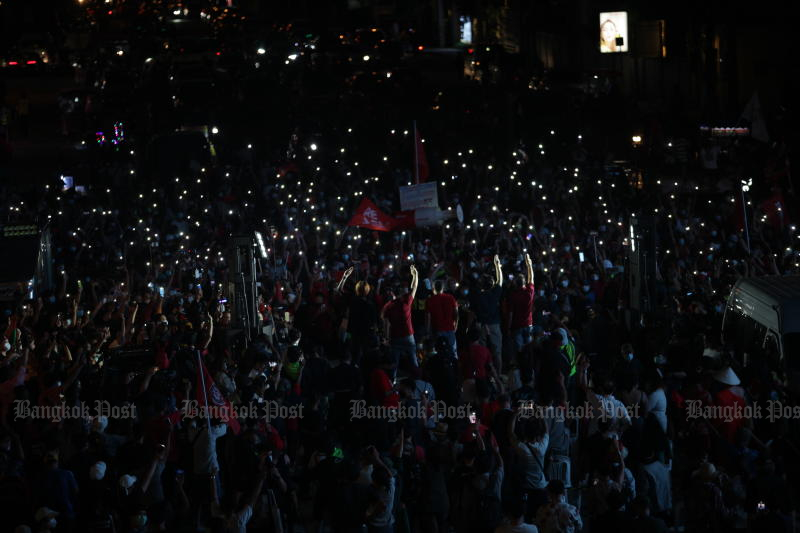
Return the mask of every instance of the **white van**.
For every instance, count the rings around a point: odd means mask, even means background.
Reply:
[[[755,278],[742,278],[736,283],[729,296],[722,323],[722,339],[725,344],[734,348],[738,357],[766,356],[772,368],[782,368],[790,374],[800,372],[800,276],[767,276]]]

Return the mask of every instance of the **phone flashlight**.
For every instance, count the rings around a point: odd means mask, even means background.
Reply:
[[[583,252],[579,252],[579,260],[581,263],[585,261],[585,257]]]

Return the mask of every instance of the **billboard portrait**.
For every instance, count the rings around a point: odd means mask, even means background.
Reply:
[[[601,12],[599,18],[599,44],[601,53],[619,53],[628,51],[628,29],[627,12],[622,11],[620,12]]]

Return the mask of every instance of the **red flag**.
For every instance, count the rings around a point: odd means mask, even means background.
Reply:
[[[427,181],[429,176],[429,169],[424,146],[419,130],[416,130],[416,137],[415,142],[417,173],[418,183],[423,183]]]
[[[363,198],[354,215],[348,223],[348,226],[355,226],[380,231],[391,231],[394,227],[395,220],[390,216],[382,212],[372,201],[367,198]]]
[[[218,417],[223,422],[227,424],[234,434],[238,435],[241,428],[231,404],[224,396],[218,388],[201,358],[196,380],[196,391],[197,401],[201,406],[206,406],[206,396],[208,403],[207,416],[211,416]],[[205,395],[203,388],[203,383],[205,383]]]

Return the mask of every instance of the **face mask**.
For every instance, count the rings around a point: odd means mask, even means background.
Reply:
[[[425,288],[428,290],[432,290],[432,284],[430,280],[426,278],[424,281]]]
[[[629,352],[625,355],[625,359],[630,362],[631,361],[633,360],[634,354]]]
[[[6,352],[10,351],[12,347],[10,343],[7,340],[3,345],[5,353]]]
[[[544,290],[540,290],[539,292],[539,296],[542,297],[546,296],[545,295],[545,291]]]
[[[714,258],[713,254],[709,254],[708,256],[707,254],[707,259],[709,262],[713,261],[713,256]]]
[[[592,280],[597,281],[599,280],[599,275],[597,274],[593,274],[592,276]]]
[[[571,248],[571,246],[569,245],[565,245],[563,248],[565,252],[570,252]]]
[[[711,236],[714,237],[718,236],[717,235],[717,231],[716,230],[712,230],[711,232]]]
[[[463,296],[468,296],[469,292],[469,289],[464,289],[462,292]]]
[[[558,300],[558,296],[557,294],[553,294],[551,299],[552,299],[553,302],[556,302]]]
[[[715,312],[719,314],[722,314],[723,310],[723,306],[721,304],[717,304],[714,308]]]
[[[70,319],[66,319],[65,323],[66,325],[66,327],[70,327],[72,324],[72,320]]]
[[[48,299],[50,303],[55,303],[56,299],[57,298],[53,295],[54,296],[50,296]]]
[[[148,521],[147,515],[143,514],[139,514],[134,516],[133,521],[133,526],[139,528],[143,528],[147,523],[147,519]]]
[[[477,272],[473,272],[472,274],[472,278],[476,280],[479,278],[479,274]]]
[[[57,524],[57,522],[55,518],[50,518],[47,523],[47,527],[50,529],[52,529],[56,528]]]
[[[567,287],[569,284],[569,280],[562,280],[561,283],[562,287]]]
[[[348,261],[350,257],[349,254],[344,254],[343,253],[342,258],[344,261]]]
[[[583,285],[582,290],[583,288],[583,292],[588,293],[590,290],[590,286],[588,285]]]
[[[685,243],[685,239],[681,238],[680,239],[679,237],[678,242],[680,245],[684,245]]]
[[[469,264],[470,268],[471,268],[473,269],[477,267],[477,264],[473,261],[472,260]]]
[[[382,262],[385,260],[385,255],[379,255],[378,258],[379,261]]]
[[[296,295],[293,293],[289,293],[287,296],[287,301],[291,304],[292,302],[293,304],[296,299]]]

